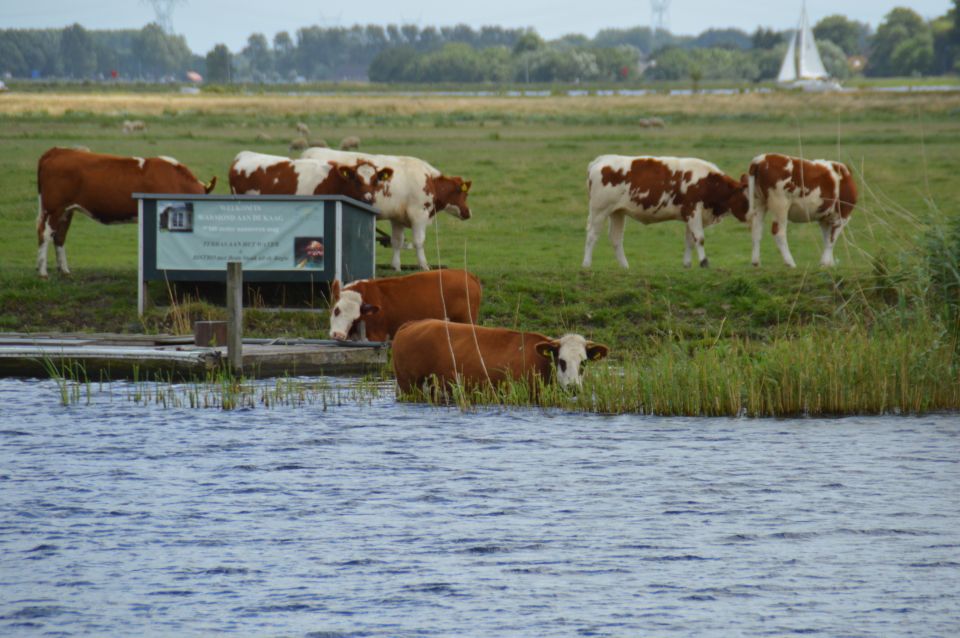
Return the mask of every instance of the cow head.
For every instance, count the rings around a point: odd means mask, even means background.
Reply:
[[[459,177],[450,177],[442,175],[436,177],[429,177],[424,190],[433,198],[433,213],[445,212],[465,220],[471,218],[471,212],[467,202],[467,198],[472,182],[466,181]]]
[[[359,323],[363,317],[380,312],[379,306],[364,303],[360,294],[352,290],[342,290],[339,280],[335,280],[331,286],[331,299],[333,303],[330,313],[330,338],[338,340],[346,340],[356,333]]]
[[[746,222],[750,206],[748,194],[748,178],[746,174],[742,174],[739,182],[729,177],[725,176],[724,180],[726,184],[728,195],[724,204],[726,211],[731,212],[740,222]]]
[[[367,161],[360,160],[355,163],[349,164],[329,161],[331,175],[335,181],[334,186],[335,192],[350,198],[369,204],[373,202],[377,185],[375,181],[377,177],[377,169]]]
[[[609,351],[607,346],[588,341],[580,335],[574,334],[568,334],[560,338],[537,343],[535,347],[537,353],[541,356],[551,360],[555,363],[558,383],[564,388],[577,387],[581,385],[583,368],[587,361],[599,360],[607,356]]]

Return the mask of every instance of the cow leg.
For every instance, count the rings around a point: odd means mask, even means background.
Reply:
[[[71,223],[74,210],[68,209],[62,215],[53,235],[53,240],[55,248],[58,269],[61,274],[66,276],[70,274],[67,264],[65,249],[65,239]]]
[[[628,263],[624,253],[623,242],[625,226],[625,214],[622,212],[616,212],[609,217],[609,224],[608,235],[614,250],[615,255],[618,261],[623,268],[629,268]]]
[[[40,277],[44,279],[48,278],[47,263],[47,254],[49,243],[53,236],[53,229],[50,225],[50,215],[44,212],[41,204],[41,209],[38,215],[37,224],[38,241],[37,270]]]
[[[705,253],[705,237],[702,220],[702,215],[703,205],[698,203],[695,207],[691,215],[687,219],[687,231],[692,237],[693,242],[696,249],[700,266],[704,268],[708,267],[709,263]],[[689,262],[684,264],[689,267]]]
[[[403,245],[403,239],[404,227],[399,222],[391,220],[391,246],[393,250],[392,263],[391,261],[392,268],[396,271],[401,271],[401,260],[400,256]]]
[[[826,267],[830,267],[835,265],[835,261],[833,255],[834,246],[842,231],[846,224],[847,220],[842,219],[835,222],[821,222],[821,230],[823,235],[824,245],[824,251],[821,258],[820,265]]]
[[[755,211],[751,220],[752,248],[752,264],[758,268],[760,265],[760,245],[763,234],[763,228],[764,214],[759,211]]]
[[[690,228],[685,228],[684,238],[685,236],[685,247],[683,261],[684,268],[690,268],[692,263],[692,253],[694,242],[693,236],[689,229]]]
[[[421,270],[431,270],[425,255],[426,222],[414,222],[412,225],[412,235],[414,246],[416,250],[419,266]]]
[[[594,247],[600,235],[604,221],[606,217],[603,213],[590,209],[586,230],[586,239],[584,255],[582,266],[584,268],[590,268],[592,264],[592,255]],[[624,262],[620,265],[627,266]]]
[[[771,230],[777,246],[782,256],[785,263],[788,267],[796,267],[796,264],[789,249],[787,238],[787,227],[789,204],[781,198],[770,204],[770,209],[773,214],[774,222],[773,220]]]

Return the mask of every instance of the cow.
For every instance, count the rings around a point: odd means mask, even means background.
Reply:
[[[580,387],[584,363],[605,358],[609,351],[606,345],[594,343],[577,334],[568,334],[556,340],[538,333],[447,322],[435,318],[406,323],[397,332],[392,345],[392,365],[400,392],[407,393],[435,379],[444,390],[450,382],[459,382],[468,388],[496,387],[505,381],[524,379],[535,389],[539,380],[549,383],[555,375],[560,387],[571,388]]]
[[[755,267],[760,265],[760,241],[762,237],[764,217],[768,211],[773,214],[772,233],[785,263],[790,267],[796,266],[787,242],[787,222],[819,222],[825,246],[820,261],[822,267],[834,266],[833,247],[849,220],[857,200],[857,188],[849,168],[842,163],[826,160],[807,160],[774,153],[758,155],[751,163],[748,172],[751,229],[753,242],[752,262]]]
[[[254,195],[281,194],[296,195],[329,195],[340,194],[370,204],[373,200],[373,193],[381,186],[381,182],[389,181],[393,173],[391,168],[377,169],[372,163],[362,160],[340,164],[336,162],[307,159],[292,159],[280,156],[262,154],[250,151],[241,151],[230,166],[229,179],[231,193]]]
[[[464,270],[442,269],[434,271],[376,280],[359,280],[342,287],[337,279],[331,285],[330,338],[340,340],[358,337],[361,320],[365,324],[366,338],[372,341],[386,341],[392,338],[400,326],[409,321],[427,318],[449,319],[454,322],[477,323],[482,290],[479,278]]]
[[[116,156],[66,148],[55,147],[44,153],[38,161],[38,179],[39,206],[37,229],[39,245],[37,267],[40,278],[47,278],[47,250],[51,237],[55,246],[58,268],[62,275],[69,275],[64,245],[65,240],[74,212],[81,212],[104,224],[136,221],[138,213],[138,202],[131,197],[132,193],[206,194],[212,191],[216,182],[216,176],[207,184],[200,182],[187,167],[170,157],[141,158]]]
[[[368,160],[381,169],[393,168],[393,178],[384,184],[374,195],[373,205],[380,211],[381,218],[391,221],[391,244],[393,249],[392,268],[398,272],[401,268],[400,252],[403,245],[403,228],[411,228],[419,265],[422,270],[429,270],[424,248],[427,226],[438,212],[446,212],[466,221],[472,215],[466,199],[472,182],[444,175],[425,161],[413,157],[378,155],[318,148],[305,150],[301,157],[340,162]]]
[[[669,220],[683,220],[686,225],[683,266],[691,266],[691,250],[695,245],[701,267],[709,266],[704,247],[704,227],[717,222],[728,213],[745,223],[748,210],[746,175],[738,182],[724,173],[714,164],[695,158],[602,155],[588,165],[589,210],[583,268],[591,267],[593,249],[605,221],[609,218],[609,236],[618,261],[623,268],[629,268],[623,248],[625,219],[627,215],[645,224],[657,223]]]

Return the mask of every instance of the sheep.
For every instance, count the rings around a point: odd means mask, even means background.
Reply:
[[[360,145],[360,141],[359,137],[353,136],[350,136],[343,138],[340,144],[340,150],[354,150],[359,149]]]

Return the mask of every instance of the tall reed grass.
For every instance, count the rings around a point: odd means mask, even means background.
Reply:
[[[120,400],[143,406],[157,406],[163,409],[209,409],[232,410],[242,409],[317,406],[324,410],[345,405],[367,405],[387,395],[389,391],[381,379],[370,376],[346,383],[335,383],[328,379],[308,380],[300,378],[281,377],[263,380],[233,374],[225,367],[186,382],[175,381],[170,375],[160,374],[141,378],[135,369],[133,381],[127,382],[111,382],[107,377],[91,380],[84,365],[76,362],[55,362],[48,359],[44,363],[47,373],[56,384],[59,401],[64,406],[83,404],[90,405],[98,399]]]
[[[589,368],[581,390],[569,394],[553,384],[532,387],[522,380],[505,383],[497,388],[473,389],[454,384],[445,395],[432,387],[400,396],[402,401],[451,402],[465,410],[478,405],[537,405],[541,407],[612,414],[631,413],[670,416],[730,416],[773,417],[866,414],[915,414],[960,409],[960,368],[958,364],[956,336],[936,320],[924,319],[922,314],[906,325],[891,323],[883,328],[868,330],[860,324],[843,331],[812,329],[799,336],[764,344],[736,338],[707,347],[683,341],[664,342],[653,356]]]

